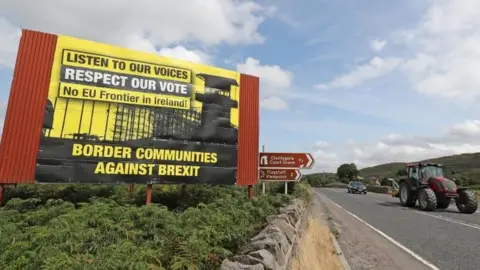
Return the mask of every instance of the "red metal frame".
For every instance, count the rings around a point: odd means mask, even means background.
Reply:
[[[56,35],[49,34],[27,30],[23,30],[20,41],[7,109],[5,119],[0,147],[0,184],[27,183],[33,183],[34,179],[37,155],[43,122],[44,112],[47,100],[51,73],[51,67],[53,63],[57,39]]]
[[[238,158],[237,185],[244,186],[253,185],[257,184],[258,178],[259,154],[259,78],[254,76],[241,74],[240,85],[240,100],[239,119]]]

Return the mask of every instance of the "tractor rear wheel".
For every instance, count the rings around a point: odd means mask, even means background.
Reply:
[[[437,208],[440,209],[445,209],[449,207],[451,200],[452,199],[448,197],[446,198],[445,198],[437,200]]]
[[[426,211],[432,211],[436,209],[437,207],[437,199],[435,194],[432,189],[428,188],[423,188],[419,190],[419,194],[418,198],[420,209]]]
[[[415,195],[410,186],[407,182],[401,182],[399,189],[399,195],[400,201],[402,206],[413,207],[415,204]]]
[[[471,214],[476,212],[478,206],[477,197],[474,191],[465,189],[461,190],[459,190],[458,193],[459,197],[455,199],[456,205],[458,210],[462,213],[466,213]]]

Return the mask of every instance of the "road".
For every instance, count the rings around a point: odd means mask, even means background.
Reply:
[[[315,189],[317,199],[321,199],[337,221],[346,229],[346,236],[341,232],[340,239],[347,238],[339,242],[351,263],[352,269],[453,269],[457,270],[480,269],[480,213],[470,214],[462,214],[457,211],[455,205],[451,205],[447,210],[433,212],[426,212],[420,211],[416,208],[407,208],[400,205],[398,199],[388,195],[371,193],[366,195],[360,194],[348,194],[345,189],[328,189]],[[362,250],[371,248],[371,252],[364,252],[365,259],[360,258],[353,246],[356,241],[365,246]],[[368,260],[359,266],[355,266],[359,260]]]

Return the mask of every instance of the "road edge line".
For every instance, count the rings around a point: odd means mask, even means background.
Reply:
[[[344,208],[332,200],[327,197],[316,191],[314,191],[316,194],[326,199],[332,203],[339,208],[343,210],[362,223],[374,231],[379,234],[392,243],[403,250],[428,267],[434,270],[440,270],[438,267],[424,259],[422,257],[395,240],[380,230],[371,225],[367,222],[357,216]]]
[[[340,246],[334,235],[330,232],[329,234],[332,241],[337,254],[345,270],[351,270],[351,268],[349,264],[344,255],[343,251],[342,251]]]

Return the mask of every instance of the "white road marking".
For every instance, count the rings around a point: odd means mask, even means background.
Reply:
[[[314,191],[315,193],[331,202],[339,208],[343,210],[362,223],[371,229],[385,238],[389,241],[403,250],[428,267],[435,270],[440,270],[439,268],[431,263],[424,259],[419,255],[414,252],[401,244],[383,232],[368,223],[354,214],[344,208],[330,199],[316,191]]]
[[[478,225],[471,224],[467,223],[454,219],[442,216],[435,215],[415,210],[415,212],[420,214],[429,216],[435,218],[450,222],[461,225],[479,230],[480,230],[480,226]]]

